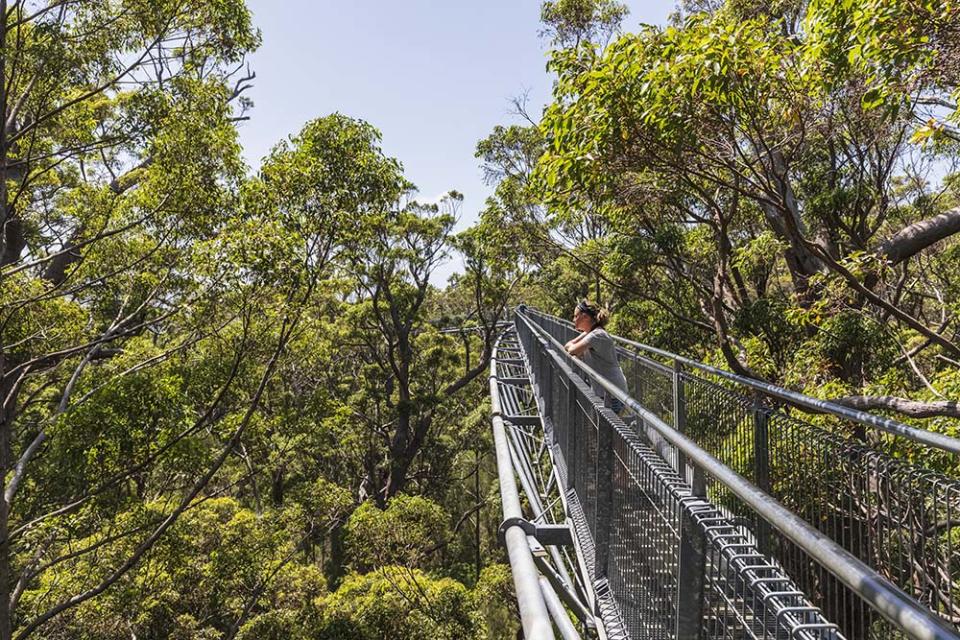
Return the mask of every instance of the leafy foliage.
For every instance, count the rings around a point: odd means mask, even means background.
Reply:
[[[621,34],[626,8],[610,0],[555,0],[540,7],[556,80],[552,104],[523,123],[497,127],[475,149],[492,194],[468,229],[457,228],[464,198],[453,190],[437,204],[420,203],[398,160],[385,155],[375,126],[339,113],[313,119],[270,151],[255,176],[243,165],[235,127],[253,105],[244,95],[254,77],[243,63],[261,39],[242,0],[37,2],[11,3],[3,17],[4,129],[0,134],[0,448],[5,507],[0,510],[0,638],[502,638],[518,634],[511,577],[496,539],[499,511],[483,378],[505,309],[520,301],[565,315],[580,297],[596,298],[614,310],[612,330],[823,397],[857,398],[918,423],[956,436],[957,367],[960,272],[957,106],[960,51],[954,4],[900,0],[692,0],[682,3],[670,25]],[[943,471],[957,462],[903,446],[894,453]],[[431,281],[438,266],[457,253],[464,267],[443,289]],[[710,425],[724,445],[735,446],[749,424]]]

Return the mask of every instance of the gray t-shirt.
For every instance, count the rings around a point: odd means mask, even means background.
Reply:
[[[615,343],[610,334],[601,328],[594,328],[583,340],[587,343],[587,348],[582,354],[583,361],[602,377],[607,379],[616,386],[625,391],[627,390],[627,382],[618,362]],[[601,398],[605,395],[604,389],[594,382],[593,389]]]

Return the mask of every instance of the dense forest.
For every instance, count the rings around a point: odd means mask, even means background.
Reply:
[[[493,192],[481,211],[462,211],[463,196],[453,190],[438,204],[421,203],[399,160],[382,152],[379,131],[359,114],[320,115],[274,147],[255,173],[242,162],[237,126],[257,116],[247,93],[256,79],[246,60],[261,37],[243,0],[0,0],[0,402],[0,639],[505,638],[519,634],[511,580],[496,534],[500,516],[484,377],[501,318],[519,301],[566,316],[578,298],[594,298],[613,311],[612,331],[748,375],[952,435],[960,433],[960,11],[955,4],[921,0],[688,0],[678,6],[669,26],[626,29],[627,10],[613,0],[551,0],[542,4],[541,38],[549,46],[554,98],[544,109],[516,100],[516,117],[477,142],[476,157]],[[452,255],[465,265],[443,288],[431,276]],[[922,463],[956,471],[956,459],[924,458]]]

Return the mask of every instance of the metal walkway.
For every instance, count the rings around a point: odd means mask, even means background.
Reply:
[[[897,434],[951,455],[960,450],[959,441],[844,408],[837,415],[827,403],[748,380],[620,338],[620,360],[629,382],[628,394],[614,388],[561,347],[575,333],[568,322],[522,308],[494,350],[490,381],[493,424],[504,519],[500,532],[509,554],[525,638],[702,639],[898,640],[902,638],[960,640],[954,613],[960,608],[960,482],[916,468],[794,417],[784,401],[814,403],[820,412]],[[607,407],[614,396],[627,406],[619,416]]]

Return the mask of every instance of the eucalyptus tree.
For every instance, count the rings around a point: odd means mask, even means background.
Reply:
[[[781,3],[758,11],[751,3],[729,3],[685,16],[678,24],[622,36],[593,58],[570,49],[556,51],[551,65],[558,74],[554,104],[549,107],[542,127],[549,141],[537,177],[552,208],[562,210],[572,198],[590,198],[608,204],[608,216],[621,239],[609,261],[622,276],[641,272],[660,311],[689,326],[710,331],[728,366],[748,375],[792,377],[796,372],[842,383],[829,388],[851,405],[891,409],[918,416],[959,414],[928,377],[942,375],[959,353],[951,298],[944,295],[954,234],[960,229],[949,189],[905,202],[896,176],[923,183],[915,170],[931,152],[948,169],[957,155],[949,141],[920,148],[926,137],[949,138],[948,121],[918,129],[916,115],[937,99],[952,108],[944,93],[954,90],[948,72],[936,72],[936,62],[953,58],[952,9],[906,3]],[[896,383],[897,391],[930,395],[929,402],[913,402],[881,390],[880,378],[893,367],[914,378]],[[928,347],[947,360],[926,359],[923,371],[913,359]],[[800,15],[805,28],[794,28]]]
[[[380,133],[369,124],[338,113],[307,122],[298,134],[276,145],[264,160],[259,175],[245,186],[245,196],[251,207],[262,211],[268,225],[282,225],[275,234],[268,228],[259,233],[287,240],[293,230],[310,243],[311,268],[326,274],[323,283],[304,303],[305,318],[290,348],[297,356],[281,363],[281,374],[269,390],[271,402],[264,412],[264,422],[246,435],[240,455],[251,472],[250,483],[258,509],[268,497],[273,506],[282,506],[289,489],[298,492],[304,486],[311,486],[318,477],[354,492],[358,482],[349,439],[339,439],[332,414],[341,408],[362,417],[364,408],[352,407],[350,383],[361,383],[362,373],[351,371],[350,343],[341,333],[346,330],[341,305],[353,289],[346,270],[353,264],[365,265],[365,259],[357,254],[369,243],[368,229],[392,209],[408,186],[397,161],[384,155],[379,146]],[[296,273],[295,265],[279,263],[272,252],[263,254],[264,268]]]
[[[363,128],[339,116],[308,126],[297,139],[277,147],[258,178],[247,183],[234,128],[250,105],[243,94],[252,79],[243,56],[259,43],[241,0],[153,2],[29,2],[1,3],[4,128],[0,138],[3,240],[0,246],[0,327],[2,331],[0,451],[5,493],[0,509],[0,638],[28,638],[57,617],[132,579],[133,571],[182,516],[213,493],[232,489],[220,470],[237,466],[245,444],[272,417],[264,402],[279,371],[294,367],[290,346],[303,336],[305,317],[325,295],[332,262],[351,233],[350,222],[397,196],[397,164],[379,159]],[[66,584],[48,579],[69,567],[86,570]],[[90,557],[109,558],[105,563],[83,564]]]
[[[532,180],[535,168],[546,148],[544,137],[535,124],[525,125],[496,126],[488,136],[477,143],[476,157],[480,159],[485,181],[495,190],[485,203],[477,230],[484,237],[494,240],[499,252],[508,257],[519,272],[529,276],[528,283],[542,281],[551,285],[536,289],[545,295],[550,309],[569,308],[578,300],[593,293],[599,297],[600,283],[611,284],[600,269],[601,261],[599,247],[606,235],[606,225],[588,200],[570,200],[551,210],[547,209]]]
[[[363,361],[370,364],[365,381],[368,394],[371,436],[364,457],[364,492],[383,504],[406,487],[419,456],[438,430],[467,412],[461,392],[487,368],[497,330],[496,322],[506,303],[506,290],[498,285],[487,267],[477,264],[476,243],[462,243],[472,267],[467,271],[475,291],[471,315],[478,328],[478,352],[470,368],[459,372],[453,337],[442,335],[430,322],[428,301],[433,291],[430,279],[436,268],[448,257],[452,240],[452,231],[462,196],[453,191],[438,205],[424,205],[412,200],[369,220],[354,251],[348,270],[355,280],[355,303],[350,306],[344,323],[355,329],[349,342],[360,343]]]
[[[603,42],[609,40],[617,31],[628,12],[627,6],[615,0],[546,0],[541,6],[541,19],[544,35],[548,36],[555,45],[566,48],[576,48],[582,43],[598,41]]]
[[[222,343],[239,355],[246,344],[243,304],[217,308],[230,274],[207,260],[223,256],[216,240],[237,210],[234,193],[243,171],[233,124],[248,105],[243,96],[251,76],[243,70],[243,58],[259,41],[241,1],[67,2],[0,2],[0,108],[5,126],[0,127],[0,399],[0,468],[4,490],[0,508],[0,638],[27,637],[53,617],[103,592],[138,562],[206,484],[227,454],[211,456],[209,469],[180,478],[181,496],[155,521],[138,529],[137,543],[124,559],[94,575],[76,592],[24,614],[17,608],[21,597],[47,569],[72,557],[97,550],[98,545],[71,550],[64,544],[79,531],[53,524],[71,518],[77,528],[98,526],[86,509],[100,496],[116,491],[175,447],[175,442],[205,429],[222,413],[227,388],[239,369],[239,360],[227,356],[223,383],[174,424],[164,424],[171,441],[148,443],[135,459],[120,459],[93,482],[79,488],[69,482],[70,472],[84,473],[44,459],[54,445],[70,442],[69,416],[74,409],[97,402],[97,390],[177,357],[234,320],[242,327]],[[256,404],[256,391],[247,398],[250,411]]]

